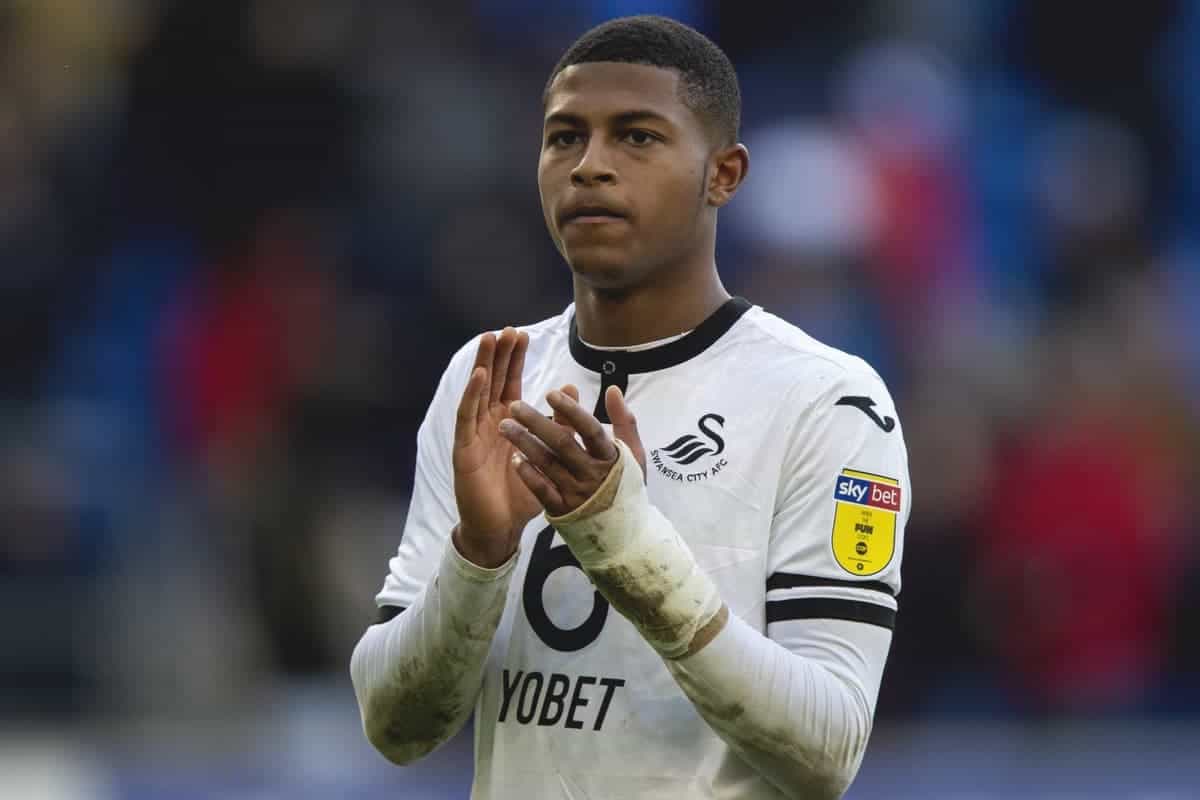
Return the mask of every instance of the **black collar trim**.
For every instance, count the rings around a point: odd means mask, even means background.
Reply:
[[[692,331],[679,339],[658,347],[638,351],[616,350],[600,350],[590,347],[579,338],[574,313],[571,317],[569,346],[572,356],[583,367],[602,374],[624,373],[629,374],[650,372],[668,368],[687,361],[702,353],[723,336],[753,304],[741,297],[732,297]]]

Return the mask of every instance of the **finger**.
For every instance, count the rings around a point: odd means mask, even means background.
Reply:
[[[547,511],[554,515],[562,514],[565,505],[561,494],[551,481],[543,474],[519,454],[514,454],[512,461],[515,471],[520,479]]]
[[[481,402],[483,388],[486,378],[486,370],[481,367],[477,367],[472,371],[457,409],[454,442],[456,447],[467,447],[475,436],[477,428],[477,409]]]
[[[505,419],[500,424],[499,429],[501,434],[518,449],[521,455],[558,487],[563,488],[574,481],[571,473],[545,443],[514,419]]]
[[[481,399],[488,397],[490,392],[491,371],[494,359],[497,342],[494,334],[489,332],[481,336],[475,359],[475,369],[482,368],[484,372],[484,380],[480,395]],[[481,420],[487,409],[486,402],[478,402],[475,408],[476,417]]]
[[[605,461],[613,461],[617,455],[616,449],[602,425],[595,416],[582,407],[575,399],[562,392],[550,392],[547,396],[548,402],[555,411],[555,418],[563,417],[566,425],[574,429],[581,437],[587,452],[595,458]]]
[[[518,401],[509,406],[514,419],[526,428],[544,444],[572,475],[578,478],[585,478],[592,470],[593,459],[575,439],[575,432],[572,428],[558,424],[552,419],[544,416],[531,406],[523,401]]]
[[[529,337],[526,332],[519,332],[510,358],[505,376],[500,379],[504,381],[504,390],[499,400],[506,405],[522,398],[522,377],[526,354],[528,349]]]
[[[506,377],[508,373],[509,365],[517,340],[516,330],[510,327],[506,327],[499,336],[491,372],[496,377],[491,382],[489,388],[489,403],[499,403],[506,386]]]
[[[645,450],[640,438],[636,417],[626,403],[621,389],[616,386],[610,386],[605,395],[605,406],[613,426],[613,435],[625,443],[629,447],[645,474],[646,470],[646,463]]]
[[[574,385],[568,384],[564,386],[559,390],[578,403],[580,397],[578,389]],[[553,416],[556,423],[569,426],[569,423],[565,415],[556,410]]]

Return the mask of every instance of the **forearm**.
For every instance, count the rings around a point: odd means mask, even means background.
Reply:
[[[689,548],[668,520],[648,501],[640,469],[626,445],[618,441],[620,455],[609,476],[589,500],[568,514],[547,519],[562,537],[596,587],[617,611],[634,623],[650,645],[666,658],[678,658],[688,654],[694,638],[717,618],[723,605],[714,585],[697,564]]]
[[[388,622],[370,626],[357,645],[351,658],[351,674],[366,736],[392,762],[407,764],[424,756],[457,733],[470,715],[480,688],[486,657],[502,614],[515,557],[495,570],[481,568],[460,557],[452,543],[448,543],[438,570],[414,604]]]
[[[890,640],[889,632],[862,630],[865,626],[845,622],[821,629],[822,638],[789,651],[726,611],[714,586],[670,521],[649,503],[636,463],[624,451],[611,477],[590,500],[573,513],[550,519],[608,602],[631,621],[665,660],[678,684],[715,731],[764,776],[791,797],[838,798],[851,781],[861,759],[870,729],[874,695],[871,676],[881,670]]]
[[[697,653],[665,664],[706,722],[745,760],[791,798],[838,798],[844,793],[859,768],[872,726],[874,698],[870,673],[881,669],[890,643],[890,632],[853,622],[827,621],[814,626],[819,632],[803,656],[766,637],[733,614],[719,634]]]

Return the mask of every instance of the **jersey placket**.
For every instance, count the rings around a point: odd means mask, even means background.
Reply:
[[[743,298],[733,297],[686,336],[652,349],[638,350],[603,350],[587,347],[579,337],[574,317],[570,319],[569,348],[573,357],[581,366],[599,373],[601,380],[600,391],[594,406],[594,416],[602,423],[611,423],[603,400],[609,386],[619,386],[623,394],[627,394],[630,374],[654,372],[683,363],[699,355],[726,333],[752,305]]]
[[[627,394],[629,375],[628,368],[622,357],[623,353],[614,352],[600,364],[601,385],[594,409],[594,416],[601,422],[606,424],[611,423],[604,400],[607,391],[610,386],[618,386],[623,395]]]

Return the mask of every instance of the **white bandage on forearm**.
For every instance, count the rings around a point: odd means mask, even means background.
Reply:
[[[602,595],[637,627],[647,641],[664,657],[672,659],[685,655],[696,633],[714,618],[723,605],[715,585],[699,566],[692,553],[669,520],[649,502],[640,467],[628,446],[616,439],[619,456],[607,479],[590,499],[573,511],[560,517],[547,516]]]

